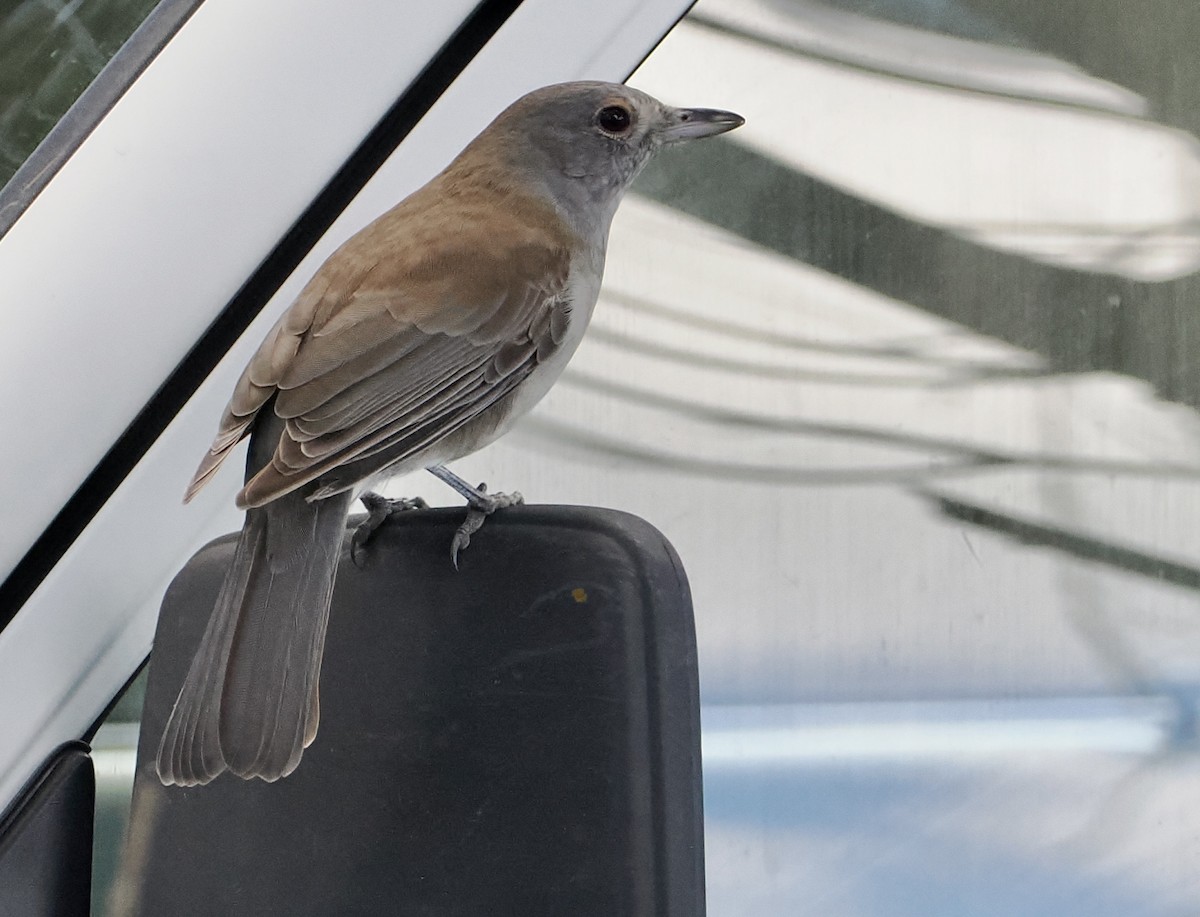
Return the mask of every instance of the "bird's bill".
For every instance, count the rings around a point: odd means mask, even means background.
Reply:
[[[662,131],[663,139],[667,144],[712,136],[730,131],[744,124],[744,118],[736,113],[722,110],[699,108],[674,109],[673,122]]]

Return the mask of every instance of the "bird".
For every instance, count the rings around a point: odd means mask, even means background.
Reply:
[[[185,503],[204,487],[238,443],[249,436],[244,484],[235,501],[246,514],[229,569],[158,746],[156,770],[163,785],[204,785],[223,773],[273,782],[292,773],[316,735],[319,721],[319,679],[332,591],[351,505],[362,496],[371,513],[352,541],[357,550],[389,511],[372,488],[386,478],[425,467],[463,493],[471,509],[452,546],[453,561],[489,512],[521,500],[520,495],[490,494],[457,478],[445,465],[493,442],[545,395],[580,343],[599,295],[611,222],[624,193],[652,155],[666,146],[730,131],[744,123],[739,115],[718,109],[674,108],[622,83],[583,81],[546,86],[523,96],[500,113],[441,173],[348,239],[323,263],[265,337],[236,384],[213,441],[186,490]]]

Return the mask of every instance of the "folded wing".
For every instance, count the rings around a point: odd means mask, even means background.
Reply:
[[[189,499],[205,484],[235,444],[249,432],[259,411],[268,406],[286,422],[272,459],[249,480],[237,499],[240,507],[258,506],[304,485],[335,468],[386,454],[387,465],[414,455],[477,418],[503,398],[562,345],[570,309],[567,280],[570,263],[568,241],[552,214],[526,212],[509,206],[498,226],[493,208],[487,220],[470,220],[469,199],[466,218],[460,212],[455,232],[421,232],[402,205],[352,239],[326,263],[268,335],[241,376],[212,446],[193,478],[185,499]],[[436,208],[425,213],[423,223],[439,216]]]

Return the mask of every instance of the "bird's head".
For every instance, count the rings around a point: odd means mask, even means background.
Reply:
[[[487,148],[489,155],[496,156],[566,210],[592,210],[607,223],[625,191],[652,155],[664,146],[723,133],[741,125],[745,119],[731,112],[711,109],[670,107],[641,91],[620,84],[590,81],[551,85],[529,93],[507,108],[471,146]]]

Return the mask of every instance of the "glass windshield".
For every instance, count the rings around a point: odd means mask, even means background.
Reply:
[[[748,118],[740,131],[663,155],[651,165],[613,225],[606,291],[580,354],[524,435],[592,472],[569,496],[615,493],[664,528],[689,568],[696,605],[702,691],[709,902],[712,914],[1169,915],[1198,913],[1195,688],[1200,661],[1200,550],[1194,511],[1200,500],[1200,296],[1199,16],[1190,2],[1132,7],[1117,0],[920,2],[701,0],[629,82],[673,103],[734,109]]]

